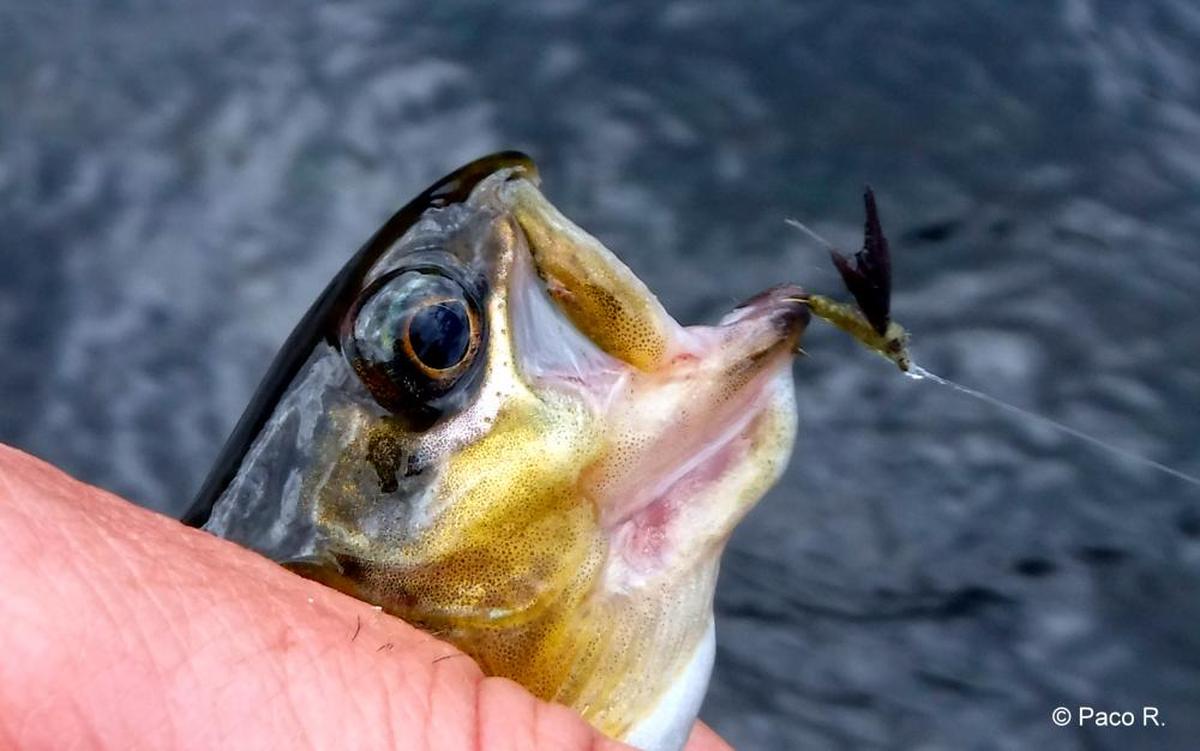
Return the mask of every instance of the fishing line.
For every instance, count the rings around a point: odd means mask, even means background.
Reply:
[[[793,218],[786,218],[785,223],[801,231],[812,240],[823,247],[828,251],[836,251],[835,247],[831,243],[804,224]]]
[[[1056,420],[1009,403],[987,394],[935,374],[913,362],[905,375],[915,380],[926,380],[947,387],[1001,409],[1059,431],[1126,460],[1160,471],[1200,488],[1200,478],[1189,474],[1121,447],[1102,440]]]

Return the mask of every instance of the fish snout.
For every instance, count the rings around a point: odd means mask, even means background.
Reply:
[[[811,319],[806,293],[800,286],[793,284],[782,284],[770,288],[742,302],[719,323],[723,327],[733,327],[755,334],[754,338],[786,342],[794,350]]]

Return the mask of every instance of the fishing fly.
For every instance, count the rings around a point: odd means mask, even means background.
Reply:
[[[791,218],[788,222],[825,246],[846,287],[852,295],[858,307],[813,293],[797,299],[807,303],[811,312],[849,334],[865,346],[897,365],[902,372],[910,372],[912,361],[908,351],[908,334],[902,326],[890,319],[891,263],[888,242],[883,232],[873,191],[867,186],[864,195],[866,216],[863,247],[851,260],[798,221]]]

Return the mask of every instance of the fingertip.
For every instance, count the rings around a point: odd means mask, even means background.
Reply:
[[[733,751],[733,747],[726,742],[714,731],[703,722],[697,721],[694,725],[688,741],[685,747],[685,751]]]

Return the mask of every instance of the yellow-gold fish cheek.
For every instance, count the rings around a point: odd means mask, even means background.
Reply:
[[[597,526],[594,506],[581,491],[577,477],[598,445],[590,416],[571,406],[524,399],[505,406],[484,436],[447,456],[427,488],[403,537],[364,534],[358,519],[347,511],[363,505],[354,483],[349,498],[338,493],[347,484],[331,483],[318,503],[328,512],[321,514],[339,564],[369,598],[414,621],[438,629],[509,625],[532,617],[599,560],[603,542]],[[362,457],[352,452],[343,459],[349,475]]]

